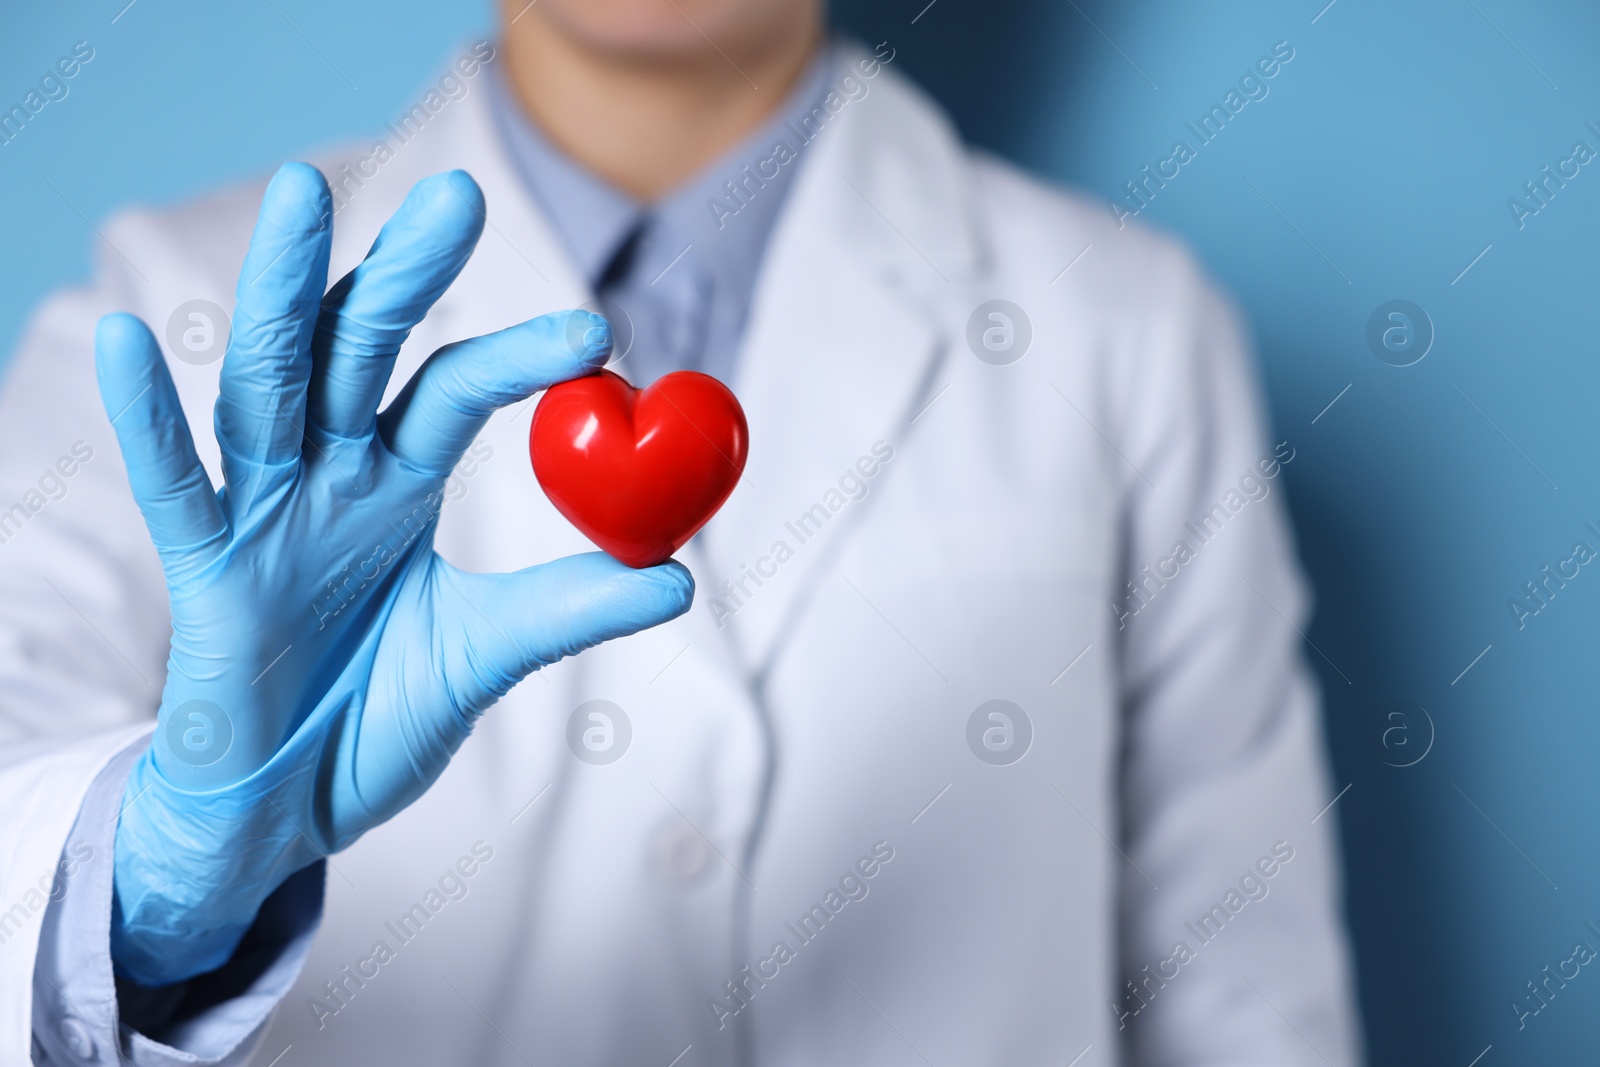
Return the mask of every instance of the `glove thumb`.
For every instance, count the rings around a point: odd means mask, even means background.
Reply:
[[[440,575],[440,604],[457,613],[468,639],[465,651],[487,706],[532,671],[606,641],[664,623],[686,612],[693,603],[694,581],[688,569],[675,561],[644,569],[632,569],[602,552],[574,555],[508,574],[475,575],[443,564]]]

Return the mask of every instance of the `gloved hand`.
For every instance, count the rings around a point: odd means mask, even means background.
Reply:
[[[97,368],[101,393],[169,588],[174,635],[155,739],[131,772],[116,838],[112,948],[117,971],[143,985],[161,986],[213,969],[227,961],[268,895],[294,872],[349,844],[417,799],[439,775],[485,709],[533,670],[599,643],[674,618],[692,603],[693,579],[678,563],[637,571],[595,552],[509,574],[479,575],[457,570],[434,553],[433,538],[446,478],[493,410],[602,365],[612,345],[605,319],[579,310],[551,315],[436,351],[383,413],[376,412],[402,341],[463,268],[482,230],[485,204],[471,177],[459,171],[420,181],[385,227],[363,263],[325,294],[333,208],[325,180],[310,166],[292,163],[278,172],[266,192],[241,278],[214,418],[226,485],[215,491],[199,460],[158,344],[142,321],[111,315],[98,324]]]

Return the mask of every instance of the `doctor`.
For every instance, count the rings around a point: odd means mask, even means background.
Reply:
[[[962,147],[945,118],[898,73],[894,40],[866,47],[828,41],[819,0],[509,0],[501,40],[467,49],[379,139],[165,213],[131,212],[107,225],[96,281],[44,305],[11,366],[0,414],[0,1064],[174,1064],[1355,1064],[1360,1057],[1317,706],[1297,633],[1309,609],[1276,490],[1295,443],[1265,436],[1239,321],[1182,249]],[[743,484],[676,562],[632,572],[589,547],[540,495],[525,459],[530,397],[608,362],[641,385],[683,366],[723,377],[746,406],[753,441]]]

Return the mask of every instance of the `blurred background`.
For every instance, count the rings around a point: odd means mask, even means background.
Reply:
[[[1595,290],[1600,279],[1600,166],[1575,148],[1600,154],[1600,6],[1571,0],[1530,5],[1507,0],[1242,0],[1203,5],[1167,0],[851,0],[836,5],[840,25],[897,49],[896,63],[946,104],[970,140],[1190,242],[1253,321],[1276,434],[1298,450],[1285,475],[1301,551],[1319,597],[1306,655],[1323,680],[1348,873],[1348,903],[1372,1062],[1380,1066],[1593,1062],[1600,1031],[1600,969],[1585,968],[1540,1009],[1528,991],[1584,943],[1600,951],[1596,694],[1600,687],[1600,570],[1574,559],[1578,541],[1600,554]],[[86,41],[93,57],[0,153],[0,352],[9,352],[30,309],[48,290],[85,276],[100,222],[121,204],[170,202],[381,126],[437,74],[457,43],[493,25],[488,3],[134,0],[10,9],[0,39],[0,111],[19,101],[55,61]],[[1128,199],[1125,185],[1156,169],[1212,108],[1242,106],[1175,176]],[[1262,89],[1239,80],[1276,47],[1293,56]]]

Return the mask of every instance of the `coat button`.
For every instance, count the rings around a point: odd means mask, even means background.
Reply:
[[[657,868],[666,879],[681,883],[689,883],[696,879],[706,867],[711,851],[710,845],[701,834],[685,821],[676,819],[664,824],[657,833],[653,849]]]
[[[81,1020],[72,1016],[65,1016],[59,1024],[60,1036],[69,1052],[79,1060],[88,1061],[94,1057],[96,1050],[94,1039],[87,1025]]]

